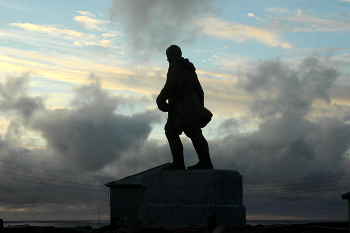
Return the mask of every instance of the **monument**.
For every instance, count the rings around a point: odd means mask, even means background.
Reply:
[[[162,228],[172,229],[177,228],[214,228],[218,226],[229,228],[245,227],[246,219],[245,209],[242,198],[242,176],[236,171],[218,170],[213,168],[209,152],[208,144],[202,133],[201,129],[211,121],[212,113],[204,107],[204,93],[197,76],[193,64],[182,57],[181,49],[177,45],[172,45],[166,51],[169,64],[166,83],[158,96],[156,101],[159,109],[168,113],[168,119],[164,129],[168,140],[173,159],[172,163],[159,172],[151,174],[145,174],[142,178],[142,201],[139,213],[140,227],[149,229]],[[183,132],[190,138],[197,153],[200,162],[186,169],[184,162],[183,147],[179,136]]]

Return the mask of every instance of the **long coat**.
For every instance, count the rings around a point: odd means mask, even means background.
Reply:
[[[181,58],[175,61],[171,61],[169,64],[166,83],[158,96],[156,100],[159,109],[164,112],[168,112],[168,119],[164,130],[174,129],[178,129],[187,124],[195,122],[202,128],[206,126],[211,121],[212,113],[204,107],[204,93],[199,81],[193,64],[188,61],[188,59]]]

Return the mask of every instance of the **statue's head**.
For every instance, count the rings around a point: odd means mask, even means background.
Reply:
[[[176,45],[171,45],[171,46],[167,48],[166,53],[168,60],[168,61],[172,60],[176,60],[182,57],[182,53],[180,47]]]

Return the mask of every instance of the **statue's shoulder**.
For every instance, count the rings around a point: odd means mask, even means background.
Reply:
[[[183,67],[182,63],[179,61],[173,61],[175,62],[171,62],[169,66],[170,67],[176,67],[179,68],[177,67],[182,68]]]
[[[184,69],[183,65],[179,62],[178,62],[174,61],[176,62],[171,62],[169,65],[169,67],[168,72],[173,73],[183,72],[184,70]]]

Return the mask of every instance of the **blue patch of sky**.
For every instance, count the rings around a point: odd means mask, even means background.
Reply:
[[[238,48],[238,52],[241,52],[241,54],[246,54],[257,59],[268,59],[272,57],[279,56],[284,59],[286,52],[288,52],[288,49],[284,49],[280,47],[270,47],[266,45],[259,42],[254,41],[252,42],[248,42],[250,46],[243,46]]]
[[[7,1],[1,0],[0,3],[0,11],[1,17],[0,22],[4,22],[4,19],[8,19],[12,20],[24,18],[30,8],[29,8],[27,3],[12,1]],[[14,12],[17,12],[15,15]]]
[[[229,20],[233,22],[239,23],[243,23],[247,18],[248,20],[247,14],[249,13],[253,13],[257,15],[260,15],[261,9],[261,5],[257,4],[253,1],[228,1],[220,0],[218,1],[221,7],[221,11],[219,12],[222,13],[217,16],[222,17],[226,20]]]
[[[81,14],[76,11],[87,11],[95,15],[98,20],[102,17],[98,13],[108,14],[108,4],[102,4],[95,1],[78,0],[76,1],[68,1],[64,0],[60,1],[52,1],[46,0],[44,1],[31,1],[26,4],[22,2],[18,2],[18,4],[23,5],[26,9],[25,11],[17,10],[18,13],[14,14],[14,10],[7,7],[0,7],[0,13],[3,19],[6,19],[6,23],[27,23],[47,25],[63,25],[67,28],[75,28],[78,23],[73,20],[74,17]],[[105,20],[105,16],[101,18]],[[17,4],[15,1],[13,4]],[[1,0],[0,5],[1,6]]]
[[[61,93],[70,94],[72,93],[72,88],[71,88],[73,85],[63,81],[59,81],[45,78],[38,76],[34,74],[31,74],[30,77],[33,82],[31,84],[31,90],[37,93],[45,94],[49,94],[53,92],[57,93]],[[41,85],[36,85],[38,83]]]
[[[340,47],[349,49],[349,35],[348,33],[340,32],[313,32],[305,33],[307,32],[303,32],[301,33],[297,33],[291,34],[287,37],[290,39],[295,43],[294,47],[297,48],[304,48],[306,47],[310,49],[320,49],[336,47]]]
[[[99,12],[103,13],[107,13],[107,9],[109,5],[103,4],[105,2],[99,2],[88,0],[79,0],[71,1],[65,0],[55,1],[51,0],[49,1],[46,0],[42,1],[38,1],[35,8],[40,9],[43,15],[50,16],[46,19],[51,20],[49,19],[59,18],[63,20],[71,21],[72,18],[76,15],[81,15],[77,11],[87,11],[91,13],[96,14]]]

